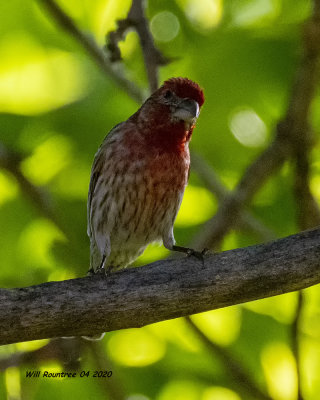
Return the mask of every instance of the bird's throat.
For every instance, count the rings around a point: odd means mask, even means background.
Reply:
[[[157,148],[162,151],[180,153],[184,152],[186,146],[189,142],[191,138],[194,126],[186,125],[184,121],[180,123],[168,126],[159,126],[158,129],[154,130],[152,135],[153,136],[149,137],[150,141],[150,145]]]

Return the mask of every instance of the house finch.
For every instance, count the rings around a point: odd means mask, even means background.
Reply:
[[[88,235],[90,239],[91,263],[90,272],[124,268],[142,254],[149,243],[161,240],[167,249],[191,254],[195,252],[191,249],[175,245],[173,226],[188,181],[190,160],[189,151],[189,143],[200,109],[204,102],[203,92],[197,84],[186,78],[173,78],[168,80],[146,100],[139,110],[126,121],[115,126],[104,140],[95,157],[92,169],[88,198]]]

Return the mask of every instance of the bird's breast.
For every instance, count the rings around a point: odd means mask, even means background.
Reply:
[[[190,165],[190,158],[188,149],[182,153],[170,153],[156,154],[154,157],[150,158],[147,164],[147,168],[150,175],[155,184],[157,184],[169,189],[184,190],[188,180],[189,169]]]

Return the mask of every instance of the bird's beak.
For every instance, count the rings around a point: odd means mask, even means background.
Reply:
[[[196,101],[188,98],[181,100],[173,114],[173,117],[177,119],[182,120],[191,125],[193,125],[198,117],[199,115],[200,110],[199,105]]]

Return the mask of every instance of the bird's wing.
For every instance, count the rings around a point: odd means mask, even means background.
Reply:
[[[120,131],[122,123],[120,123],[113,128],[108,134],[105,138],[103,142],[95,155],[91,171],[91,175],[90,179],[87,204],[87,233],[90,238],[92,237],[92,231],[93,233],[92,224],[92,202],[97,183],[102,171],[105,160],[105,154],[103,150],[105,148],[112,144],[115,135]]]

